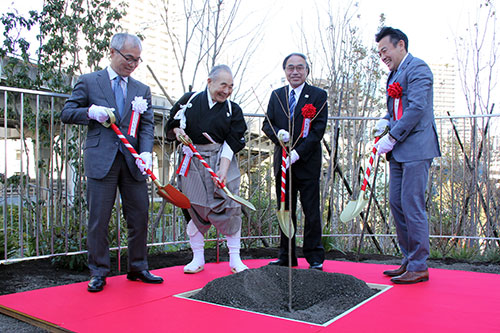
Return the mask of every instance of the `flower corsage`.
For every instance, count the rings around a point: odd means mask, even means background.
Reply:
[[[310,126],[310,124],[312,120],[315,116],[317,111],[313,104],[305,104],[301,111],[302,113],[303,118],[304,118],[302,126],[302,133],[303,133],[302,137],[305,138],[307,137],[309,132]]]
[[[403,111],[403,107],[401,101],[402,93],[403,89],[399,82],[396,82],[388,86],[388,94],[392,99],[393,97],[393,116],[394,120],[398,120],[402,117]]]
[[[128,135],[135,137],[136,137],[138,127],[140,119],[140,115],[146,111],[148,107],[148,103],[146,99],[145,99],[141,96],[135,96],[134,100],[132,102],[132,112],[131,119],[129,124]]]

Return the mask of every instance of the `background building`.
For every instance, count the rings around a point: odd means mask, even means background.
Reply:
[[[127,10],[127,14],[120,22],[124,31],[135,34],[139,34],[144,37],[143,44],[143,52],[141,56],[143,63],[135,70],[133,77],[149,85],[153,95],[165,97],[162,90],[148,68],[151,69],[163,88],[170,96],[174,100],[178,99],[183,93],[178,77],[176,66],[176,61],[173,53],[172,46],[167,37],[167,32],[165,24],[162,18],[165,10],[163,6],[163,1],[138,0],[134,1],[125,1],[128,5]],[[177,8],[183,3],[175,1],[168,1],[168,5],[172,15],[176,16]],[[156,105],[167,106],[166,101],[162,99],[155,99],[154,104]],[[172,29],[178,32],[178,26],[173,26]],[[116,4],[122,1],[115,0]]]

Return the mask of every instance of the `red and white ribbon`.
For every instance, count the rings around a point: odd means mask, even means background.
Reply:
[[[285,195],[286,177],[286,172],[287,166],[286,155],[286,151],[283,147],[282,149],[282,155],[281,174],[281,191],[280,202],[283,203],[285,202]]]
[[[207,170],[211,175],[213,178],[217,183],[221,189],[225,189],[225,184],[224,184],[213,170],[203,158],[199,152],[196,149],[193,144],[190,143],[188,146],[191,150],[194,155],[199,159],[201,163]]]
[[[137,152],[134,148],[129,142],[117,126],[113,123],[111,123],[110,127],[117,135],[121,141],[124,145],[129,151],[136,160],[138,159],[144,163],[145,163]],[[147,169],[146,172],[154,182],[155,181],[157,180],[151,169]]]
[[[192,150],[188,147],[187,146],[183,146],[184,157],[183,158],[176,172],[177,174],[182,176],[187,177],[189,170],[190,164],[193,154]]]
[[[401,119],[403,113],[403,109],[401,101],[401,98],[394,98],[393,111],[393,117],[396,121],[400,119]]]
[[[131,116],[131,120],[129,124],[128,133],[128,135],[134,137],[135,139],[137,132],[137,130],[140,118],[140,113],[135,111],[133,111]]]
[[[366,188],[368,184],[369,179],[375,158],[376,158],[377,148],[373,147],[371,155],[369,160],[369,164],[366,169],[364,178],[363,183],[361,189],[362,192],[366,191]],[[375,140],[375,145],[380,139],[380,137],[376,137]]]

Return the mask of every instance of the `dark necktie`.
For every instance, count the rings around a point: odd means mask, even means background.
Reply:
[[[121,80],[122,80],[121,76],[117,76],[114,80],[115,83],[114,86],[115,100],[118,108],[118,112],[120,116],[122,115],[124,106],[124,95],[123,90],[121,86]]]
[[[293,89],[290,94],[289,102],[290,116],[293,116],[295,105],[296,107],[296,104],[295,93]]]

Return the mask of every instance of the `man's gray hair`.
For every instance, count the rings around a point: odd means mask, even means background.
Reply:
[[[112,38],[110,44],[110,48],[113,48],[117,50],[121,51],[127,41],[129,43],[134,47],[138,47],[142,52],[142,47],[140,39],[135,35],[127,33],[116,33]]]
[[[212,68],[208,76],[210,79],[215,81],[218,77],[220,73],[220,72],[224,71],[228,73],[232,76],[233,76],[230,68],[226,65],[217,65]]]

